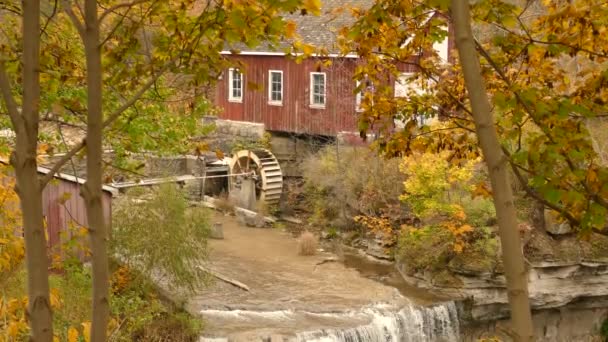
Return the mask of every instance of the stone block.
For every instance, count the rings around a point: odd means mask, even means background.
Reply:
[[[556,218],[556,214],[551,210],[545,209],[544,216],[545,225],[545,229],[548,233],[556,235],[560,235],[572,233],[572,228],[568,222],[558,222]]]
[[[210,238],[215,239],[224,239],[223,228],[223,224],[220,222],[214,222],[211,228],[210,237]]]

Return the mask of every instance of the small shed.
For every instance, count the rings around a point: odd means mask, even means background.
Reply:
[[[70,224],[78,226],[86,226],[88,224],[84,199],[80,195],[80,187],[86,180],[75,176],[62,173],[56,173],[53,180],[47,184],[42,194],[43,214],[47,227],[48,241],[48,247],[51,248],[59,244],[62,231],[67,231]],[[103,191],[102,200],[104,212],[104,216],[108,225],[112,224],[111,223],[112,198],[118,195],[119,191],[111,186],[103,185]],[[38,166],[38,173],[45,175],[51,172],[49,168]],[[9,165],[8,160],[0,159],[0,164]],[[0,174],[0,182],[3,178]]]
[[[86,180],[75,176],[61,173],[56,173],[53,181],[49,183],[42,192],[43,214],[47,225],[48,237],[48,245],[50,249],[60,243],[60,233],[67,230],[70,224],[86,227],[88,225],[85,201],[80,195],[80,189]],[[108,225],[111,225],[112,198],[118,195],[118,190],[110,186],[103,185],[103,191],[102,200],[105,220]],[[39,174],[48,174],[50,169],[43,167],[38,167]]]

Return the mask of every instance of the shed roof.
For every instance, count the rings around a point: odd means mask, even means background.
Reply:
[[[58,179],[80,184],[84,184],[86,181],[86,179],[81,178],[71,175],[63,173],[55,173],[54,177]],[[119,193],[118,189],[111,186],[106,185],[102,185],[102,190],[111,193],[113,197],[117,196]],[[38,173],[44,174],[48,174],[52,169],[46,167],[38,166],[37,169]],[[5,159],[0,157],[0,164],[10,165],[9,161]]]
[[[316,47],[325,48],[331,53],[335,53],[339,52],[337,44],[338,32],[341,28],[353,24],[356,20],[350,10],[354,8],[367,9],[373,4],[373,0],[322,0],[321,10],[321,14],[317,16],[309,14],[305,15],[301,15],[300,13],[288,14],[284,16],[284,20],[290,20],[296,23],[296,32],[301,38],[304,43],[312,45]],[[293,41],[288,40],[282,40],[277,47],[266,43],[253,48],[246,47],[242,44],[236,44],[232,46],[228,46],[226,53],[232,49],[239,50],[241,54],[272,53],[279,55],[284,54],[284,50],[290,47]]]
[[[86,183],[86,179],[63,173],[55,173],[54,177],[60,179],[75,183],[82,184]],[[119,190],[111,186],[106,185],[102,185],[102,190],[111,193],[113,197],[119,195]],[[52,169],[40,166],[37,167],[38,172],[44,174],[48,174]]]

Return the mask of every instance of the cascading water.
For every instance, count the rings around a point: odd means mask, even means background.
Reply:
[[[297,342],[425,342],[429,341],[446,342],[458,341],[460,337],[458,315],[454,302],[447,302],[428,307],[411,305],[406,305],[398,309],[388,304],[380,304],[364,308],[358,311],[351,311],[340,313],[319,313],[294,311],[288,310],[284,311],[262,312],[236,310],[232,311],[202,310],[203,316],[235,320],[243,320],[266,327],[272,324],[268,321],[275,319],[284,325],[297,328],[281,340]],[[315,330],[297,329],[300,325],[310,326],[303,322],[310,321],[310,319],[330,327]],[[224,339],[210,338],[204,338],[203,341],[239,341],[239,336],[230,336]],[[269,341],[272,334],[258,335],[256,340]],[[333,328],[339,325],[343,328]],[[251,340],[250,334],[246,340]]]
[[[372,320],[369,324],[347,329],[326,329],[308,332],[298,333],[296,338],[297,342],[395,342],[458,341],[459,335],[458,315],[454,303],[451,302],[430,307],[424,307],[408,306],[396,312],[379,308],[370,308],[363,311],[364,314],[372,316]]]

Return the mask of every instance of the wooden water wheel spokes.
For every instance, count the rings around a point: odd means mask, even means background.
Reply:
[[[231,175],[237,175],[245,173],[249,174],[255,179],[256,191],[256,199],[264,202],[268,204],[275,204],[279,202],[282,193],[283,181],[282,171],[277,159],[271,152],[265,149],[256,149],[254,150],[242,150],[235,153],[232,158],[230,165],[230,171]],[[233,190],[235,183],[235,177],[229,177],[230,181],[230,190]]]

